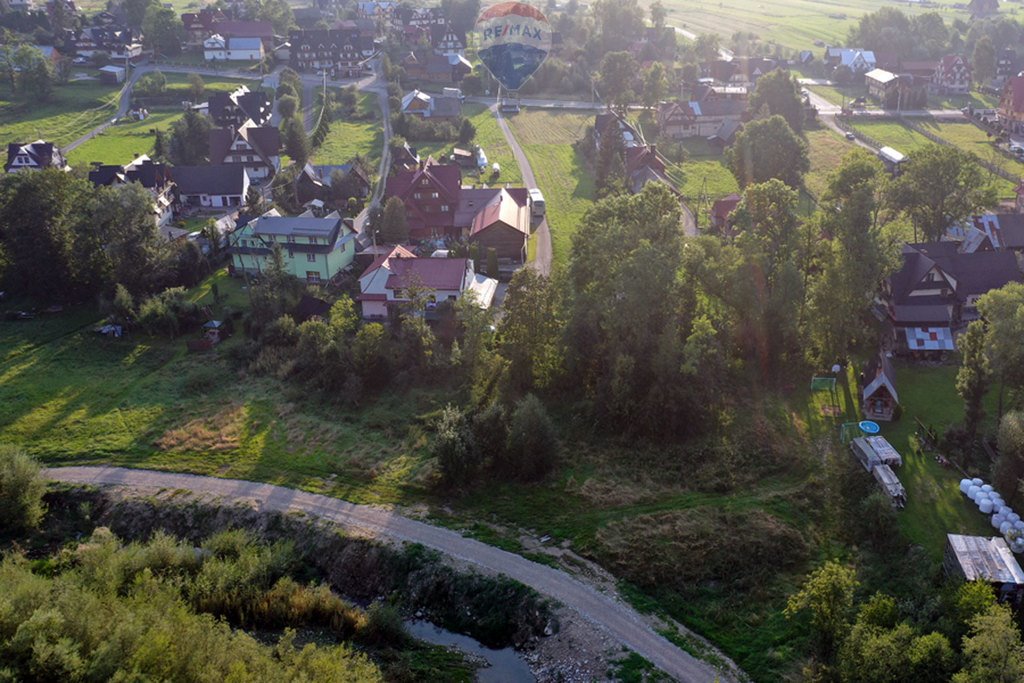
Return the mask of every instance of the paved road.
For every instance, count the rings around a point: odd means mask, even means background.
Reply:
[[[519,166],[525,185],[529,188],[539,188],[529,161],[500,111],[497,102],[491,102],[490,109],[496,117],[497,122],[505,137]],[[546,215],[534,232],[536,243],[535,259],[528,265],[545,277],[550,275],[552,260],[552,248],[550,232]]]
[[[259,501],[265,510],[299,511],[377,536],[399,541],[418,543],[489,571],[501,573],[532,587],[540,593],[555,599],[680,681],[702,683],[725,679],[720,672],[675,646],[652,630],[637,612],[558,570],[462,536],[456,532],[409,519],[382,508],[356,505],[333,498],[266,484],[212,477],[112,467],[65,467],[45,469],[44,475],[53,480],[70,483],[125,486],[134,491],[184,490],[217,496],[229,501]]]
[[[63,152],[66,154],[105,131],[109,126],[113,125],[112,121],[116,120],[125,115],[129,110],[131,103],[131,94],[135,83],[142,74],[136,70],[126,81],[120,93],[117,111],[111,114],[110,119],[105,122],[63,148]]]

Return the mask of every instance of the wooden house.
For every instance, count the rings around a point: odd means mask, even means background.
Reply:
[[[893,420],[895,411],[898,404],[898,397],[895,386],[895,377],[890,359],[886,356],[884,352],[880,352],[870,363],[865,374],[865,385],[862,390],[862,413],[867,420],[889,421]]]

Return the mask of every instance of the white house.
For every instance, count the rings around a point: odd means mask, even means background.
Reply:
[[[429,290],[428,301],[428,311],[439,303],[446,301],[456,301],[468,291],[473,291],[481,308],[490,308],[496,289],[497,281],[484,276],[475,274],[472,261],[465,258],[419,258],[403,246],[396,246],[387,253],[377,258],[359,277],[360,294],[357,298],[361,305],[363,317],[367,319],[381,319],[387,317],[389,308],[409,301],[405,294],[411,286]]]
[[[825,55],[825,62],[830,67],[846,66],[854,73],[863,74],[877,67],[877,61],[873,51],[857,48],[827,47]]]
[[[203,42],[205,61],[261,61],[264,56],[263,41],[258,37],[230,37],[226,38],[218,34],[213,34]]]

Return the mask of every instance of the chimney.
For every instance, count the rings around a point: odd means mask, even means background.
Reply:
[[[653,156],[657,156],[657,152],[656,143],[651,143],[649,146],[650,152]]]

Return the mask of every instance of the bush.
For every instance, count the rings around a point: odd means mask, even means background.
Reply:
[[[477,448],[481,454],[481,459],[490,459],[492,464],[505,462],[505,450],[508,439],[508,430],[507,415],[501,405],[494,403],[474,416],[471,423],[472,435]]]
[[[535,481],[544,478],[554,467],[560,448],[555,428],[544,406],[536,396],[530,394],[517,403],[510,420],[508,443],[505,455],[506,472],[524,481]]]
[[[409,636],[406,630],[400,613],[395,607],[381,602],[375,602],[367,611],[367,618],[362,627],[357,634],[359,640],[370,645],[399,647],[409,642]]]
[[[33,459],[19,449],[12,446],[0,445],[0,532],[16,532],[36,527],[45,515],[45,508],[42,501],[46,486],[40,474],[40,467]]]
[[[187,300],[184,288],[178,287],[168,289],[147,299],[139,308],[139,324],[149,335],[164,334],[173,338],[183,330],[197,323],[199,315],[198,308],[195,304]]]
[[[433,454],[437,459],[443,480],[449,486],[460,486],[473,480],[479,468],[479,456],[469,424],[464,413],[457,407],[449,405],[443,409],[436,425],[436,434],[433,445]]]

